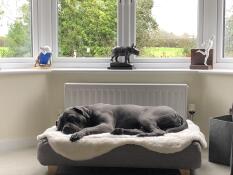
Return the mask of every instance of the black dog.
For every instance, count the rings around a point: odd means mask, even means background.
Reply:
[[[73,142],[78,140],[87,135],[94,134],[111,132],[112,134],[119,135],[125,134],[128,135],[136,135],[141,137],[148,136],[161,136],[166,133],[173,132],[177,132],[187,128],[188,126],[186,120],[181,117],[176,111],[171,108],[167,106],[159,106],[155,107],[149,106],[127,105],[115,105],[105,104],[99,103],[101,104],[97,104],[86,106],[81,106],[73,107],[66,109],[64,113],[62,113],[56,123],[57,129],[59,131],[61,131],[66,134],[72,134],[70,140]]]
[[[138,55],[139,55],[139,51],[133,43],[131,46],[132,47],[118,47],[120,46],[113,48],[112,52],[112,56],[111,60],[112,62],[115,57],[115,61],[118,62],[118,57],[121,56],[125,56],[125,63],[130,63],[130,59],[129,59],[131,54]]]

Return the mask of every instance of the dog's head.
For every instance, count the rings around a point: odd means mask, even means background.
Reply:
[[[65,134],[71,134],[79,131],[86,127],[88,123],[90,117],[89,114],[89,110],[85,107],[70,107],[72,108],[68,108],[61,114],[60,114],[58,119],[56,122],[56,126],[58,131],[62,131]]]

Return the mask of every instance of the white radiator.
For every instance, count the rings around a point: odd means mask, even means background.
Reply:
[[[65,108],[67,107],[81,105],[88,105],[96,103],[119,104],[135,104],[145,106],[151,106],[166,105],[171,107],[174,109],[185,118],[187,117],[187,105],[188,85],[184,84],[128,84],[120,83],[122,84],[116,83],[65,83],[64,102]]]

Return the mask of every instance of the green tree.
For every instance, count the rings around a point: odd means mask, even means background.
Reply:
[[[7,36],[7,47],[9,47],[11,51],[11,55],[9,56],[16,57],[24,57],[31,56],[32,50],[31,35],[30,16],[30,12],[29,8],[30,8],[29,4],[30,4],[29,0],[28,1],[28,2],[23,5],[19,10],[21,11],[22,15],[22,17],[16,19],[13,24],[10,25],[9,30]]]
[[[148,41],[151,39],[151,35],[157,31],[158,27],[158,25],[154,18],[153,19],[152,12],[153,4],[153,0],[137,0],[137,4],[136,23],[136,37],[137,45],[139,48],[143,47],[150,46]]]
[[[111,54],[112,47],[116,45],[117,16],[117,6],[116,1],[110,0],[60,0],[58,12],[59,26],[58,34],[59,38],[58,40],[59,44],[59,55],[64,56],[72,56],[75,49],[77,52],[77,56],[102,56]],[[87,48],[90,48],[90,52],[87,54]]]

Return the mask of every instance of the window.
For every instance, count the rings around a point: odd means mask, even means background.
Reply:
[[[190,49],[197,47],[197,25],[198,0],[137,0],[136,15],[136,38],[137,46],[141,52],[140,53],[141,57],[158,58],[181,58],[190,57]]]
[[[214,45],[214,55],[216,62],[233,62],[233,32],[231,32],[233,0],[213,0],[209,1],[201,0],[42,0],[0,0],[0,62],[7,64],[12,61],[12,66],[16,62],[31,65],[43,45],[47,45],[51,46],[53,53],[53,65],[59,67],[107,67],[110,61],[111,49],[117,45],[124,46],[128,46],[135,42],[140,51],[140,56],[130,58],[136,68],[188,68],[190,61],[190,48],[200,48],[201,44],[208,40],[213,35],[217,36]],[[18,61],[3,58],[8,58],[11,57],[33,57],[33,59],[22,59]]]
[[[32,57],[32,47],[31,26],[31,4],[29,0],[0,0],[0,58],[9,57]]]
[[[117,36],[117,2],[113,0],[63,0],[59,0],[57,5],[58,7],[58,57],[106,57],[111,55],[111,49],[116,46]]]
[[[223,57],[233,57],[233,0],[225,0],[224,11],[225,9],[224,18],[224,44],[223,44],[224,46],[223,51],[224,49]]]

